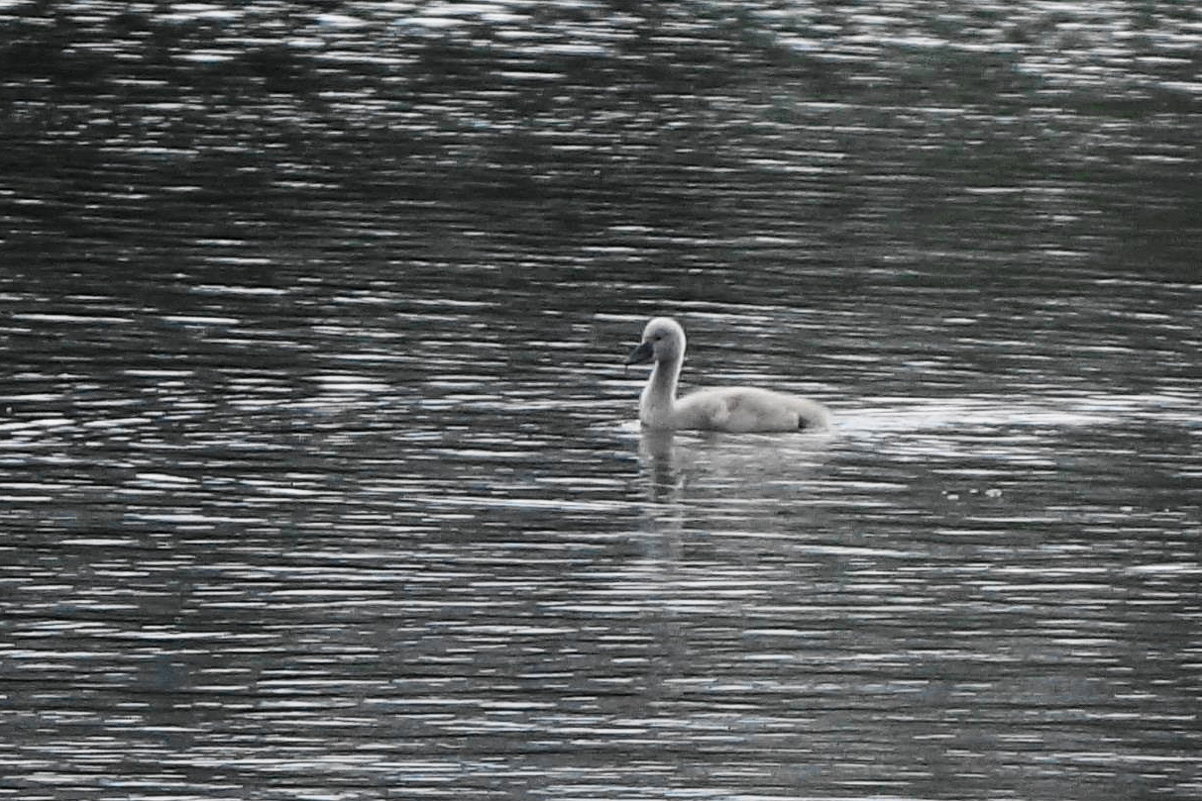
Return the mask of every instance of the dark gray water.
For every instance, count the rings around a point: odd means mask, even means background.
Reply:
[[[1202,19],[1189,4],[725,4],[346,3],[303,14],[287,3],[173,5],[91,3],[0,6],[0,342],[0,798],[32,799],[1192,799],[1202,796],[1202,496],[1198,152]],[[673,313],[691,334],[684,385],[755,383],[827,402],[839,422],[830,434],[644,437],[634,418],[643,373],[620,368],[647,317]]]

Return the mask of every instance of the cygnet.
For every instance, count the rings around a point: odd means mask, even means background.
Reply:
[[[627,365],[653,362],[654,366],[640,399],[639,418],[644,428],[656,430],[708,430],[734,433],[775,432],[824,429],[830,425],[831,415],[824,406],[810,399],[758,388],[736,387],[701,389],[676,399],[676,391],[686,349],[686,338],[682,327],[671,317],[657,317],[647,323],[640,343],[625,360]]]

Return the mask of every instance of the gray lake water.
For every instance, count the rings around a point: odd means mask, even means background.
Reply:
[[[511,3],[280,4],[0,4],[0,632],[0,799],[1194,799],[1202,797],[1202,425],[1199,414],[1202,212],[1198,165],[1202,20],[1190,4]],[[648,317],[672,313],[691,335],[684,387],[755,383],[824,401],[838,420],[829,434],[646,436],[635,421],[643,369],[621,367]]]

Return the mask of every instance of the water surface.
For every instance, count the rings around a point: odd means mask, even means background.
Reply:
[[[41,20],[30,3],[4,7],[4,171],[0,236],[0,526],[0,796],[24,799],[680,798],[1197,798],[1201,678],[1198,369],[1197,22],[1186,8],[987,6],[937,16],[915,9],[694,4],[648,13],[589,4],[541,10],[519,3],[358,6],[314,14],[196,4],[172,11],[89,3]],[[643,374],[620,365],[650,315],[675,314],[691,336],[684,386],[758,383],[828,402],[838,421],[829,434],[644,436],[633,420]]]

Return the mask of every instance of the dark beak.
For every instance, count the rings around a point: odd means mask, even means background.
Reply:
[[[654,353],[654,348],[651,341],[643,342],[632,351],[627,358],[625,364],[626,366],[645,363],[652,360]]]

